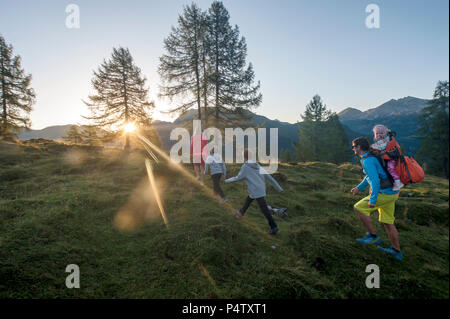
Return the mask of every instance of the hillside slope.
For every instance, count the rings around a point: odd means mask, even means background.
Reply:
[[[331,298],[449,298],[449,230],[448,181],[433,177],[401,191],[396,213],[404,260],[399,262],[386,256],[374,247],[363,247],[354,240],[365,233],[351,206],[365,194],[352,197],[349,191],[361,178],[361,168],[349,164],[305,163],[282,165],[274,176],[285,189],[281,194],[269,186],[267,200],[270,205],[288,207],[288,216],[283,219],[275,217],[281,231],[274,238],[267,234],[267,224],[254,202],[242,220],[234,218],[233,209],[241,206],[246,195],[244,183],[226,184],[223,188],[229,199],[229,206],[220,206],[208,194],[212,184],[208,178],[205,188],[162,163],[154,164],[155,177],[168,221],[168,228],[164,224],[149,186],[142,155],[138,151],[126,157],[118,150],[66,145],[43,141],[39,143],[16,144],[0,142],[0,297],[31,298]],[[365,288],[367,264],[378,264],[381,274],[381,286],[378,290]],[[70,263],[80,266],[81,289],[66,289],[66,268]],[[237,174],[239,165],[228,165],[228,177]],[[380,224],[375,223],[385,245],[388,239]],[[187,164],[185,169],[192,173],[192,168]]]

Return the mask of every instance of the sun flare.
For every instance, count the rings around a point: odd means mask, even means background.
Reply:
[[[132,122],[125,124],[123,128],[125,133],[129,133],[135,131],[136,128],[133,122]]]

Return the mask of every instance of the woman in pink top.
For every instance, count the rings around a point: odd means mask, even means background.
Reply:
[[[208,142],[205,136],[199,132],[194,132],[194,134],[191,138],[190,147],[190,152],[194,167],[197,179],[200,179],[202,186],[204,183],[204,170],[205,164],[204,160],[208,155],[206,146]]]

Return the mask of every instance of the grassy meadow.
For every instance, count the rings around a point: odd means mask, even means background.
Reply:
[[[162,162],[153,163],[154,172],[168,224],[164,223],[152,192],[144,163],[144,154],[137,150],[126,156],[121,150],[62,144],[43,140],[17,143],[0,142],[0,298],[340,298],[449,298],[449,180],[429,176],[421,183],[402,189],[396,208],[396,220],[404,259],[401,263],[372,246],[366,247],[355,241],[366,232],[351,207],[368,192],[351,196],[350,189],[362,179],[362,168],[348,164],[338,165],[317,162],[282,164],[274,176],[285,190],[281,194],[268,185],[267,204],[277,207],[288,207],[288,216],[284,218],[274,217],[281,231],[275,236],[267,235],[268,226],[255,201],[241,221],[234,217],[233,209],[241,207],[247,194],[245,182],[222,185],[229,200],[228,205],[221,206],[210,195],[212,184],[210,178],[206,178],[206,188]],[[69,263],[80,266],[81,289],[66,289],[66,267]],[[380,289],[368,289],[365,285],[368,264],[377,264],[380,269]],[[375,213],[372,218],[385,246],[390,243]],[[236,175],[241,165],[227,165],[228,177]],[[193,173],[192,167],[186,164],[185,169]]]

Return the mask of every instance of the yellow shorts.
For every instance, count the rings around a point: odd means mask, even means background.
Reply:
[[[399,196],[399,194],[388,195],[379,193],[377,199],[376,206],[372,208],[368,206],[369,201],[371,196],[369,195],[359,201],[354,206],[358,211],[365,215],[370,216],[373,211],[378,210],[379,214],[379,221],[386,224],[394,224],[395,203]]]

